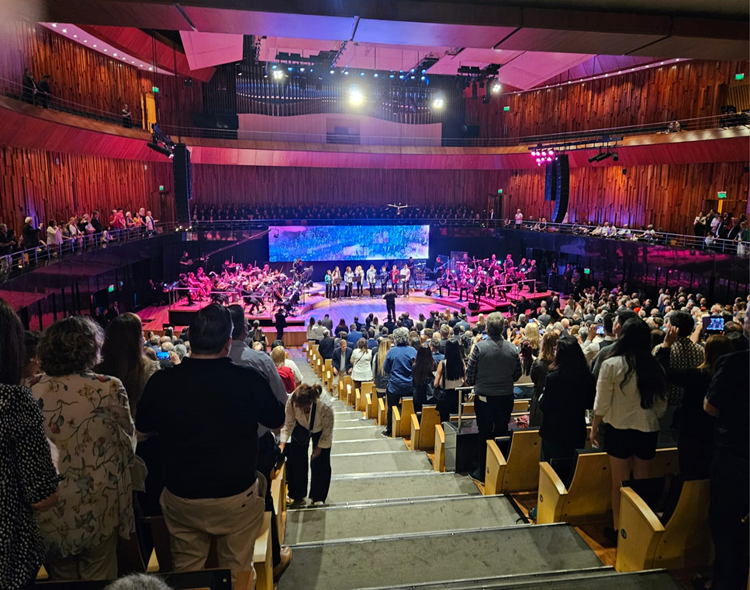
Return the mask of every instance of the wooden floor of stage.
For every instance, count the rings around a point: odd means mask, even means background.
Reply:
[[[299,307],[299,312],[294,318],[298,323],[301,318],[306,325],[310,318],[321,319],[328,313],[335,326],[343,317],[348,326],[356,315],[362,322],[371,313],[375,313],[381,321],[386,317],[385,303],[381,296],[369,297],[366,290],[364,296],[329,300],[322,296],[320,285],[317,284]],[[420,313],[429,316],[430,311],[458,310],[463,307],[468,310],[470,321],[474,321],[479,313],[487,314],[499,306],[507,317],[510,303],[482,298],[479,311],[473,312],[468,309],[468,302],[458,300],[458,294],[453,292],[451,297],[426,296],[421,288],[411,292],[409,297],[399,296],[396,302],[396,314],[406,312],[416,321]],[[169,323],[170,306],[150,306],[138,312],[143,324],[144,330],[161,333],[164,325]],[[306,329],[304,325],[294,325],[285,329],[285,340],[289,346],[301,345],[305,340]],[[525,291],[510,298],[516,300],[522,295],[529,299],[543,299],[556,293],[549,291],[533,293]],[[189,308],[184,299],[181,304],[173,305],[170,309],[188,310],[197,311],[208,303],[203,301]],[[275,327],[270,326],[262,328],[271,340],[275,338]],[[271,312],[268,308],[265,313],[254,316],[248,314],[249,319],[262,318],[271,319]],[[177,332],[184,326],[174,326]]]

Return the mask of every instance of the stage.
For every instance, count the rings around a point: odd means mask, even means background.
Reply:
[[[342,317],[348,326],[356,315],[362,322],[370,312],[384,320],[386,316],[385,302],[380,294],[370,297],[366,288],[363,296],[328,300],[324,295],[324,283],[314,283],[300,302],[297,315],[286,318],[288,326],[284,332],[284,341],[286,346],[301,346],[306,340],[306,326],[310,318],[321,319],[327,313],[335,326]],[[458,300],[458,292],[451,292],[451,296],[439,297],[436,292],[427,297],[423,289],[415,289],[407,297],[400,295],[396,302],[396,314],[407,312],[416,323],[420,313],[429,316],[430,311],[460,310],[465,307],[471,323],[480,312],[486,314],[498,310],[509,316],[511,301],[518,301],[522,295],[529,300],[541,300],[557,293],[549,291],[531,293],[527,290],[509,295],[509,301],[481,297],[478,310],[470,310],[467,300]],[[178,332],[190,323],[191,317],[206,305],[207,301],[196,302],[192,307],[187,305],[185,298],[170,306],[150,306],[138,312],[145,330],[161,334],[163,330],[163,324],[173,325]],[[267,306],[265,311],[258,315],[247,315],[249,321],[258,320],[270,341],[274,340],[276,332],[273,322],[273,307]]]

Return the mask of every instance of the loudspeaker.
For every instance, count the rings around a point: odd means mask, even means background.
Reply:
[[[569,190],[570,176],[568,154],[560,154],[555,160],[555,173],[556,179],[555,204],[552,219],[552,223],[562,223],[566,215],[568,207]]]
[[[474,311],[478,311],[480,307],[478,303],[474,302],[470,302],[468,305],[469,310]]]
[[[179,224],[189,224],[190,220],[189,202],[192,198],[192,181],[191,172],[190,153],[185,144],[180,143],[176,145],[173,151],[174,155],[173,162],[174,187],[175,205]]]
[[[556,199],[557,183],[556,167],[554,163],[547,163],[545,166],[545,188],[544,201],[553,201]]]

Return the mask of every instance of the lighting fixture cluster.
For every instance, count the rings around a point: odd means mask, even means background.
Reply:
[[[171,137],[162,132],[159,128],[157,124],[154,124],[152,130],[152,136],[151,141],[147,142],[147,147],[173,160],[174,156],[173,151],[176,145],[172,140]]]
[[[617,153],[609,149],[602,151],[601,148],[597,155],[588,158],[588,162],[591,163],[600,162],[609,158],[612,157],[613,161],[616,162],[620,159]]]
[[[547,163],[551,163],[555,158],[555,153],[554,149],[535,149],[530,152],[531,156],[535,158],[537,165],[540,166]]]

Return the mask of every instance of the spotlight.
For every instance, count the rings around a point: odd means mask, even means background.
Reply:
[[[305,68],[303,67],[301,67],[300,70],[300,72],[305,72]]]
[[[283,79],[284,77],[284,72],[280,70],[274,70],[272,74],[272,75],[273,80],[279,81]]]
[[[349,75],[349,74],[348,70],[345,70],[344,73],[344,75]]]
[[[331,69],[329,72],[329,74],[333,75],[334,73],[335,75],[335,70]]]
[[[501,92],[502,88],[501,84],[498,82],[494,82],[491,87],[490,89],[492,94],[498,94]]]
[[[617,162],[618,160],[619,162],[619,158],[618,154],[614,153],[612,155],[613,161]]]
[[[151,149],[157,152],[170,158],[173,158],[173,154],[171,150],[158,144],[154,138],[151,142],[147,142],[147,146]]]
[[[364,71],[363,73],[362,71],[360,74],[361,77],[364,77],[365,75]]]
[[[361,89],[356,85],[351,85],[349,91],[349,103],[355,106],[359,106],[363,104],[364,100],[364,95]]]
[[[275,64],[272,65],[272,70],[276,70],[277,69],[277,65]]]
[[[374,78],[378,78],[379,74],[377,72],[373,74]]]
[[[432,100],[432,101],[431,105],[434,111],[435,110],[441,110],[445,105],[445,100],[441,97],[437,97]]]

